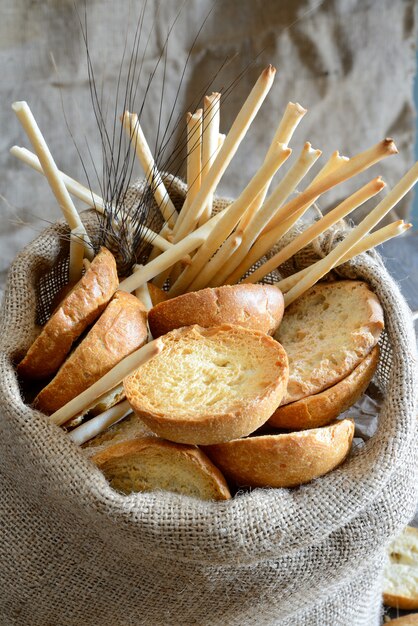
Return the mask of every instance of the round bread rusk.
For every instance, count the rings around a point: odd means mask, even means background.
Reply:
[[[319,427],[330,423],[355,403],[365,392],[373,376],[379,361],[379,347],[377,345],[350,374],[335,385],[317,394],[309,396],[298,401],[278,407],[266,424],[266,426],[279,429],[300,430]]]
[[[412,613],[414,614],[409,614],[393,620],[391,620],[386,624],[392,624],[395,626],[418,626],[418,613]]]
[[[288,355],[289,363],[289,379],[288,388],[282,403],[284,405],[318,393],[335,384],[350,374],[363,360],[377,343],[384,325],[383,310],[376,296],[363,281],[342,280],[329,283],[321,283],[316,285],[287,307],[281,324],[274,336],[284,347]]]
[[[384,570],[383,595],[384,604],[391,607],[406,610],[418,610],[418,529],[408,526],[393,542],[389,548],[389,555],[390,559]]]
[[[23,378],[40,379],[47,378],[56,372],[64,361],[73,344],[88,326],[100,315],[115,292],[119,284],[115,260],[113,256],[107,249],[102,247],[79,282],[63,300],[42,329],[40,333],[16,369]]]
[[[218,443],[249,434],[262,425],[279,405],[287,384],[288,374],[287,356],[282,346],[271,337],[263,333],[238,326],[224,325],[207,329],[196,325],[174,330],[160,338],[164,346],[161,352],[124,380],[126,397],[135,412],[154,433],[163,438],[180,443],[203,444]]]
[[[179,444],[153,437],[145,437],[109,446],[104,450],[90,457],[93,462],[101,469],[112,488],[125,494],[148,491],[163,490],[186,495],[204,500],[215,500],[219,501],[230,499],[231,495],[225,479],[219,470],[198,447],[189,445]]]
[[[147,322],[147,315],[143,305],[135,296],[118,290],[100,317],[85,337],[64,363],[50,383],[40,391],[34,401],[34,406],[39,410],[47,414],[52,414],[90,386],[105,374],[126,356],[146,343],[148,335]]]
[[[283,316],[284,304],[282,292],[278,288],[271,285],[249,284],[242,285],[238,284],[204,289],[194,292],[186,293],[177,297],[161,302],[149,311],[149,325],[152,336],[156,338],[167,333],[176,328],[197,324],[203,327],[211,327],[227,324],[237,325],[271,334],[277,329]]]
[[[203,449],[225,476],[239,486],[260,487],[294,487],[308,482],[329,472],[343,462],[350,450],[354,432],[354,420],[345,419],[324,427],[285,434],[253,436],[206,447]]]

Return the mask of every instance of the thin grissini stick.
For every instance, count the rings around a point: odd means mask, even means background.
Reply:
[[[94,256],[94,250],[85,228],[66,188],[59,170],[31,111],[27,103],[23,101],[13,103],[12,108],[18,118],[28,137],[39,159],[41,165],[52,191],[71,230],[77,229],[84,234],[85,256],[91,260]]]
[[[244,232],[242,244],[223,271],[218,277],[218,281],[225,281],[230,284],[234,283],[240,278],[241,274],[240,264],[247,256],[251,248],[264,229],[274,216],[280,209],[288,197],[296,188],[299,183],[320,156],[322,151],[312,149],[311,144],[306,142],[298,159],[282,180],[277,186],[265,203],[253,217]]]
[[[224,143],[226,136],[225,134],[221,133],[219,133],[218,138],[218,152],[222,147]]]
[[[418,179],[418,161],[378,205],[348,234],[346,238],[331,251],[325,258],[318,262],[314,268],[292,288],[287,293],[285,297],[285,307],[292,302],[319,280],[342,258],[348,253],[350,249],[372,229],[406,194],[415,184]]]
[[[176,234],[182,224],[186,219],[187,223],[189,218],[188,212],[201,187],[202,169],[202,127],[203,109],[198,109],[194,114],[188,113],[186,117],[187,139],[187,157],[186,161],[187,169],[187,191],[186,198],[173,230],[174,241],[178,241]],[[194,230],[194,227],[189,230],[185,230],[185,235]]]
[[[198,223],[204,209],[211,194],[214,194],[217,186],[239,146],[258,111],[271,88],[276,70],[270,65],[263,71],[234,121],[216,158],[202,184],[200,191],[189,209],[189,214],[190,224],[183,223],[180,227],[177,234],[178,238],[181,239],[187,230],[194,227]]]
[[[121,361],[101,378],[83,392],[50,416],[51,422],[57,425],[62,425],[75,416],[81,414],[93,406],[101,396],[113,389],[123,381],[123,379],[130,375],[143,364],[151,359],[161,352],[164,345],[158,338],[140,348],[125,358]]]
[[[404,233],[412,227],[412,224],[406,223],[402,220],[398,220],[366,236],[358,242],[341,258],[335,263],[331,269],[334,269],[352,259],[360,254],[372,249],[393,238]],[[288,291],[293,287],[312,270],[317,264],[318,262],[274,284],[284,293]]]
[[[335,164],[339,166],[333,168],[324,176],[321,171],[314,181],[309,185],[307,189],[282,207],[276,217],[278,223],[271,222],[269,230],[262,234],[252,248],[247,256],[233,274],[242,276],[256,261],[266,254],[322,194],[338,184],[363,171],[385,157],[398,152],[392,140],[386,139],[371,148],[349,159],[341,157],[335,152]],[[230,282],[230,276],[227,281]]]
[[[255,283],[293,256],[297,252],[310,243],[329,228],[345,217],[369,199],[381,191],[385,187],[385,183],[379,176],[362,187],[319,220],[314,223],[276,254],[258,268],[249,276],[242,281],[244,283]]]
[[[259,237],[247,255],[236,269],[235,275],[243,275],[263,256],[278,242],[314,203],[318,199],[315,196],[311,201],[304,205],[290,217],[282,221],[271,230],[267,231]],[[335,151],[311,183],[311,185],[321,180],[331,172],[335,171],[345,165],[349,159],[344,156],[340,156],[338,151]]]
[[[202,145],[202,180],[206,177],[216,157],[218,149],[219,132],[220,124],[220,102],[221,94],[214,91],[211,95],[204,98],[203,132]],[[211,217],[213,206],[213,194],[210,194],[205,208],[199,221],[199,226],[204,223]]]
[[[84,251],[84,229],[75,228],[71,231],[70,238],[69,272],[69,282],[77,282],[81,277],[83,267]]]
[[[226,240],[219,249],[216,255],[210,259],[203,269],[191,284],[188,289],[190,291],[194,291],[205,288],[207,286],[211,286],[211,281],[224,266],[232,255],[239,247],[242,241],[242,236],[243,234],[241,230],[235,230]]]
[[[296,211],[305,203],[312,201],[327,191],[350,178],[367,169],[384,158],[399,153],[392,139],[386,138],[371,148],[348,159],[344,166],[333,171],[319,180],[312,182],[298,197],[293,199],[283,207],[283,212],[278,213],[269,225],[269,230],[273,229],[283,218],[283,215],[291,216]]]
[[[272,156],[280,143],[288,145],[297,127],[307,110],[297,103],[289,102],[276,131],[271,144],[267,152],[265,160]],[[257,198],[253,201],[240,222],[240,226],[244,231],[255,214],[263,204],[267,194],[271,182],[270,180]]]
[[[81,445],[110,428],[112,425],[128,416],[132,411],[128,401],[125,400],[91,419],[69,432],[67,436],[77,445]]]
[[[61,171],[59,171],[65,186],[69,192],[90,207],[94,207],[99,213],[103,214],[107,208],[102,198],[80,183]],[[10,149],[10,153],[39,173],[45,176],[42,166],[37,156],[27,149],[18,146],[14,146]],[[142,231],[144,239],[147,243],[151,243],[162,250],[166,250],[170,248],[171,244],[147,227],[142,226]]]
[[[89,268],[91,263],[88,259],[84,258],[83,261],[83,267],[86,272]]]
[[[161,176],[157,168],[153,157],[139,122],[138,115],[125,111],[122,118],[122,123],[134,146],[138,158],[144,171],[146,179],[152,190],[156,202],[164,219],[172,229],[178,216],[177,212],[170,198]]]
[[[281,166],[291,154],[291,150],[285,146],[282,146],[281,152],[274,156],[261,166],[237,199],[222,213],[222,218],[211,232],[203,244],[193,257],[190,265],[185,269],[169,291],[171,296],[182,294],[194,280],[198,274],[236,226],[249,204],[258,194],[265,184]]]
[[[151,298],[149,292],[148,287],[146,282],[134,290],[135,295],[142,303],[148,312],[153,306]],[[135,264],[133,271],[136,272],[140,271],[144,266],[140,264]]]
[[[227,208],[212,217],[212,218],[202,226],[197,229],[152,261],[143,266],[143,268],[125,279],[120,283],[118,288],[124,291],[131,292],[142,284],[151,280],[157,276],[183,259],[191,252],[203,244],[211,231],[222,217]]]

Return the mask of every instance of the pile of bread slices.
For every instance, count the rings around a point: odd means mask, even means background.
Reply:
[[[16,368],[21,378],[35,388],[33,406],[66,429],[68,437],[82,446],[95,464],[103,471],[113,488],[124,493],[162,489],[209,500],[227,500],[237,487],[295,487],[325,474],[343,462],[351,448],[355,424],[349,419],[335,419],[362,395],[374,374],[379,358],[377,342],[384,325],[383,312],[377,298],[364,282],[345,280],[317,284],[284,310],[282,292],[273,285],[239,284],[204,289],[171,298],[150,284],[151,305],[146,300],[120,290],[115,261],[111,253],[102,247],[82,277],[59,302],[34,343]],[[149,348],[147,356],[139,361],[133,356]],[[89,397],[83,405],[77,401]]]

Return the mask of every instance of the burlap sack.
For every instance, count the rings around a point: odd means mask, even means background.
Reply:
[[[397,288],[379,260],[364,254],[349,271],[369,282],[384,306],[387,334],[382,347],[382,364],[377,378],[385,397],[377,432],[363,447],[355,449],[341,468],[299,489],[256,489],[224,503],[208,503],[169,493],[147,493],[124,496],[111,490],[103,476],[61,430],[23,402],[12,362],[28,348],[34,336],[37,301],[41,312],[64,277],[69,244],[61,239],[66,226],[56,225],[47,229],[18,256],[11,267],[1,317],[0,483],[2,495],[0,510],[0,620],[3,625],[48,626],[209,625],[378,626],[381,612],[381,576],[386,544],[412,517],[417,498],[417,443],[416,396],[417,382],[415,342],[410,313]]]

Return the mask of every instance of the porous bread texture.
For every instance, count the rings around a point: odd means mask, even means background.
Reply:
[[[271,285],[247,284],[243,285],[229,285],[213,288],[207,288],[194,292],[187,293],[158,304],[149,312],[149,326],[153,337],[158,337],[167,333],[176,328],[197,324],[203,327],[211,327],[223,324],[230,324],[237,325],[271,334],[277,329],[283,316],[284,302],[282,293],[278,288]]]
[[[216,443],[247,435],[255,430],[265,422],[280,403],[286,388],[288,376],[287,356],[282,346],[271,337],[263,333],[236,326],[225,325],[208,329],[196,325],[174,330],[160,338],[164,347],[158,355],[143,365],[131,376],[123,380],[126,396],[133,409],[149,428],[161,437],[181,443],[204,444]]]
[[[121,384],[116,387],[100,398],[99,402],[88,412],[93,416],[95,416],[106,411],[120,402],[125,399],[125,394],[122,382]]]
[[[124,292],[116,292],[113,298],[97,321],[85,337],[64,363],[50,383],[42,389],[35,399],[34,406],[39,410],[47,414],[52,414],[90,386],[110,370],[125,357],[146,343],[148,335],[147,322],[147,316],[144,306],[135,296]]]
[[[274,336],[284,347],[288,355],[290,372],[287,392],[281,404],[287,404],[317,393],[335,384],[353,371],[370,352],[377,343],[384,325],[383,310],[377,298],[364,282],[346,280],[315,285],[286,309],[281,325]]]
[[[298,401],[278,407],[265,426],[281,429],[300,430],[319,427],[330,423],[355,403],[365,392],[377,367],[379,359],[379,347],[377,345],[350,374],[335,385],[317,394],[309,396]]]
[[[73,344],[90,324],[100,315],[112,297],[119,284],[115,259],[107,249],[102,247],[95,257],[84,275],[77,284],[63,300],[42,329],[40,333],[17,368],[18,372],[22,377],[41,380],[47,378],[56,372],[63,363]]]
[[[239,486],[260,487],[293,487],[306,483],[327,473],[342,463],[350,451],[354,432],[354,421],[346,418],[324,427],[285,434],[253,436],[246,438],[233,440],[222,444],[205,447],[204,450],[225,476]]]
[[[157,436],[146,427],[144,423],[133,412],[131,414],[122,419],[100,434],[91,439],[82,445],[82,448],[89,457],[103,451],[113,445],[130,441],[140,438],[151,437]]]
[[[411,609],[418,609],[418,529],[411,527],[407,527],[402,533],[389,547],[389,562],[386,566],[384,572],[383,598],[386,605],[396,608],[408,610]]]
[[[114,490],[127,494],[132,492],[162,490],[186,495],[204,500],[226,500],[232,497],[225,479],[220,472],[200,449],[194,446],[174,443],[157,438],[147,437],[113,445],[90,458],[101,470]]]

